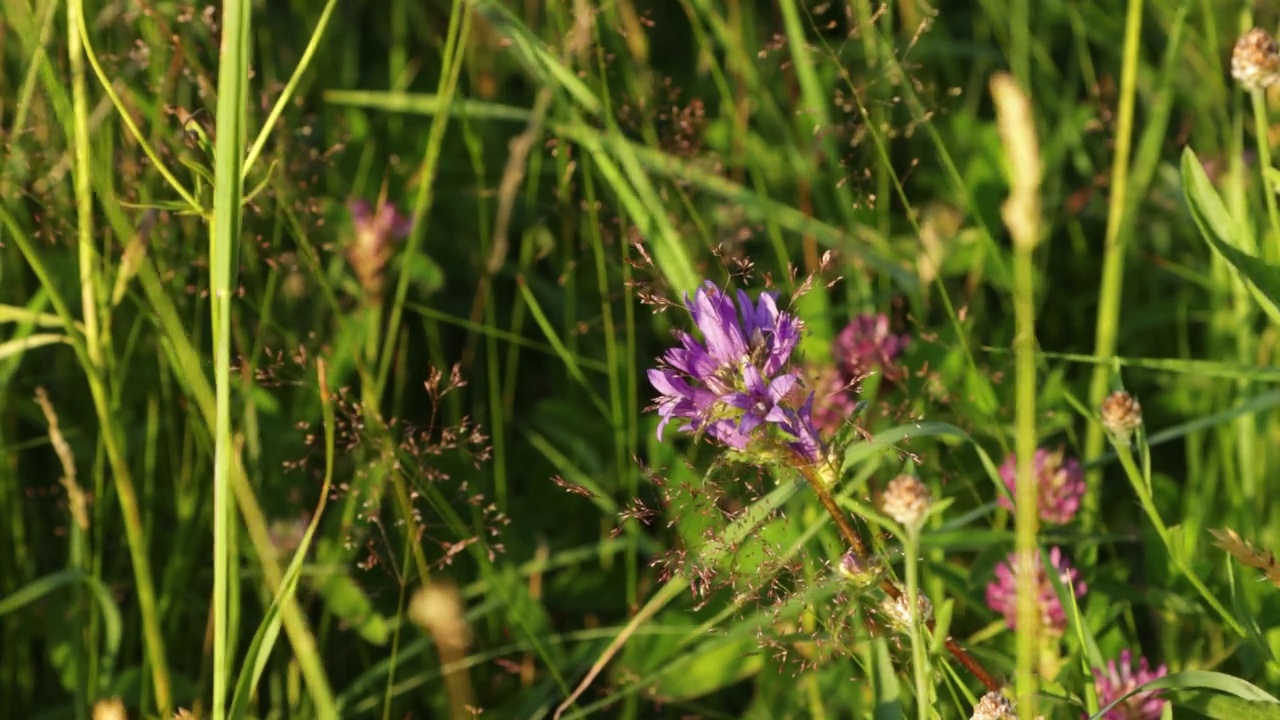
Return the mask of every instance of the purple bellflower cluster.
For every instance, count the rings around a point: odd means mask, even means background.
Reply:
[[[661,420],[657,429],[660,440],[667,424],[674,420],[685,420],[684,430],[704,434],[737,451],[776,449],[783,444],[810,465],[822,461],[824,452],[811,418],[813,394],[804,395],[799,373],[792,370],[791,357],[803,331],[803,323],[793,315],[778,310],[775,293],[763,292],[755,304],[743,290],[737,290],[737,304],[714,283],[708,282],[690,299],[686,293],[684,301],[702,338],[677,330],[680,347],[670,349],[659,359],[659,367],[648,370],[648,378],[659,394],[655,404]]]

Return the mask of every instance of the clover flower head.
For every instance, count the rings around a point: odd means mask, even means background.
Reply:
[[[917,477],[907,474],[902,474],[890,481],[881,497],[881,505],[885,514],[906,528],[918,529],[926,518],[932,499],[928,487]]]
[[[1119,444],[1127,446],[1133,434],[1143,423],[1142,409],[1140,403],[1130,393],[1121,390],[1112,393],[1105,398],[1100,408],[1101,421],[1105,429],[1116,439]]]
[[[1119,663],[1114,659],[1109,661],[1106,669],[1093,669],[1100,704],[1104,707],[1138,686],[1168,674],[1167,667],[1162,665],[1152,671],[1146,658],[1140,658],[1136,667],[1132,664],[1133,656],[1130,650],[1126,649],[1119,654]],[[1159,697],[1159,691],[1143,691],[1125,699],[1103,715],[1103,720],[1159,720],[1166,701]]]
[[[1016,630],[1017,612],[1017,589],[1020,582],[1032,582],[1037,589],[1038,604],[1041,609],[1041,623],[1046,632],[1060,636],[1065,630],[1067,625],[1065,612],[1037,551],[1033,560],[1035,570],[1031,578],[1024,580],[1017,571],[1017,554],[1012,552],[995,570],[995,579],[986,587],[986,602],[991,609],[1003,615],[1008,628]],[[1049,550],[1049,558],[1061,582],[1069,588],[1073,587],[1077,597],[1083,597],[1087,586],[1079,577],[1078,571],[1071,566],[1057,546]]]
[[[836,365],[824,365],[810,371],[814,399],[813,424],[825,435],[829,437],[838,431],[857,408],[853,386],[850,379],[846,378]]]
[[[380,294],[383,278],[383,269],[391,255],[393,241],[402,239],[408,235],[412,227],[410,218],[401,214],[393,204],[380,201],[376,210],[365,200],[353,200],[348,205],[355,234],[347,246],[347,257],[364,290],[371,295]]]
[[[865,587],[871,585],[878,578],[879,570],[875,563],[865,558],[854,550],[850,549],[842,556],[838,566],[838,572],[847,579],[856,587]]]
[[[1008,697],[997,691],[991,691],[984,695],[975,707],[971,720],[1018,720],[1014,705]]]
[[[857,407],[856,396],[861,381],[878,369],[887,377],[896,379],[904,373],[895,362],[909,342],[908,336],[890,333],[887,315],[867,313],[857,316],[842,329],[832,346],[832,364],[809,369],[808,375],[811,379],[815,398],[814,423],[827,437],[837,432]]]
[[[842,330],[835,341],[834,356],[846,379],[855,381],[868,375],[878,367],[888,377],[896,377],[901,374],[894,362],[909,343],[908,336],[890,333],[889,320],[885,314],[868,314],[858,315]]]
[[[1266,31],[1261,28],[1255,27],[1239,37],[1234,47],[1231,62],[1231,74],[1248,91],[1264,90],[1280,80],[1280,44]]]
[[[754,303],[745,291],[737,290],[737,302],[713,283],[707,282],[685,303],[702,338],[678,331],[679,347],[671,348],[659,359],[659,366],[648,371],[648,379],[659,393],[655,406],[661,419],[658,428],[659,440],[668,422],[683,419],[685,430],[706,434],[732,449],[743,451],[763,440],[768,440],[774,430],[785,434],[784,442],[803,459],[814,464],[823,459],[824,451],[812,422],[813,396],[803,396],[799,373],[791,370],[791,357],[799,341],[803,325],[794,315],[778,310],[775,293],[765,292]],[[796,408],[795,397],[806,397]]]
[[[1064,524],[1070,521],[1079,511],[1085,490],[1084,470],[1075,458],[1067,457],[1063,449],[1051,450],[1041,448],[1036,451],[1034,461],[1034,478],[1037,491],[1040,518],[1047,523]],[[1010,455],[999,469],[1000,476],[1012,495],[1016,495],[1017,464],[1015,455]],[[1011,510],[1015,507],[1009,498],[1002,496],[997,500],[1001,506]]]

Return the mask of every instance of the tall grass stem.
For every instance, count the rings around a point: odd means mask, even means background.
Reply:
[[[925,626],[926,619],[921,617],[919,568],[920,554],[919,550],[920,528],[916,525],[906,529],[905,558],[906,602],[909,612],[911,653],[916,697],[917,720],[929,720],[932,697],[926,646],[922,631]]]
[[[1272,262],[1280,261],[1280,212],[1277,208],[1276,192],[1269,174],[1273,168],[1271,154],[1270,127],[1266,97],[1266,93],[1262,91],[1250,92],[1256,131],[1256,141],[1260,171],[1259,175],[1270,227],[1270,243],[1259,243],[1258,252],[1264,257],[1268,256]]]
[[[1040,186],[1042,173],[1039,149],[1029,97],[1013,77],[1001,72],[991,78],[991,91],[996,108],[998,126],[1009,168],[1010,194],[1001,211],[1013,242],[1015,331],[1014,342],[1016,373],[1015,391],[1016,471],[1015,498],[1015,575],[1022,580],[1017,585],[1016,691],[1019,713],[1035,718],[1038,683],[1036,667],[1040,649],[1040,612],[1037,582],[1028,580],[1039,576],[1036,558],[1039,517],[1038,490],[1034,459],[1037,441],[1037,415],[1034,256],[1041,234]]]
[[[236,631],[233,609],[238,606],[237,557],[234,547],[235,502],[232,487],[232,470],[235,450],[231,414],[231,394],[235,381],[230,368],[232,335],[231,316],[242,222],[243,166],[247,115],[251,12],[250,4],[242,0],[224,0],[222,7],[222,32],[217,92],[213,217],[210,227],[210,302],[214,359],[215,408],[213,494],[214,545],[213,552],[214,587],[213,608],[213,679],[212,720],[225,720]]]
[[[1089,387],[1088,402],[1091,407],[1098,407],[1109,390],[1111,366],[1109,361],[1115,354],[1120,316],[1127,240],[1127,218],[1130,162],[1144,9],[1144,0],[1129,0],[1127,8],[1114,151],[1112,162],[1107,224],[1104,235],[1102,268],[1096,326],[1094,354],[1096,359]],[[1101,469],[1093,468],[1087,474],[1081,519],[1083,530],[1090,531],[1097,519],[1101,496]],[[1086,431],[1084,454],[1085,458],[1094,458],[1101,454],[1105,446],[1105,437],[1100,424],[1090,424]]]

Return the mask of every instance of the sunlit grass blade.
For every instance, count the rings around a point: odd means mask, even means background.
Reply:
[[[218,75],[213,216],[210,225],[209,260],[215,395],[213,501],[213,682],[212,718],[218,720],[225,719],[238,623],[238,556],[234,541],[235,509],[232,487],[232,467],[235,462],[231,410],[231,396],[234,379],[231,373],[232,312],[241,237],[243,182],[242,176],[248,105],[249,41],[252,7],[244,0],[224,0],[222,7],[223,32]]]

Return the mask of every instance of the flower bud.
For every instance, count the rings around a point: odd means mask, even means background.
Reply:
[[[992,691],[984,695],[975,707],[971,720],[1017,720],[1017,716],[1012,702],[1000,692]]]
[[[842,556],[838,569],[841,575],[848,579],[857,587],[865,587],[874,583],[878,576],[878,570],[875,565],[867,560],[851,549]]]
[[[903,632],[907,632],[911,626],[911,610],[907,596],[904,592],[897,597],[887,599],[880,605],[880,611],[892,627]],[[918,620],[922,625],[932,620],[932,604],[924,594],[917,594],[917,604]]]
[[[1248,91],[1264,90],[1280,79],[1280,46],[1265,30],[1255,27],[1240,37],[1234,47],[1231,63],[1231,74]]]
[[[931,503],[931,495],[926,485],[914,476],[905,474],[892,479],[882,495],[882,508],[884,513],[909,530],[918,529],[923,523]]]
[[[1103,402],[1100,409],[1101,419],[1104,427],[1116,440],[1120,444],[1127,445],[1134,431],[1142,425],[1143,420],[1141,407],[1138,401],[1125,391],[1116,391],[1109,395]]]

